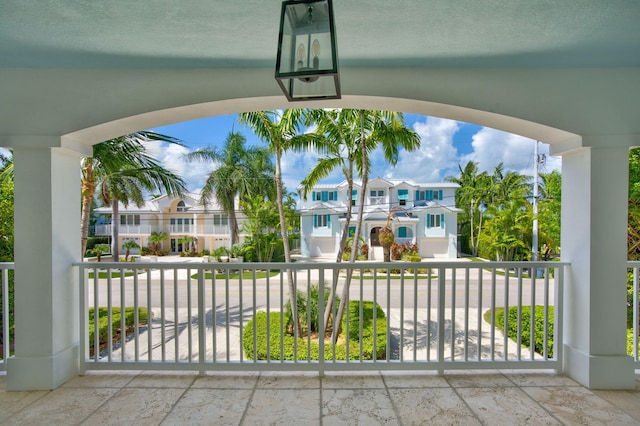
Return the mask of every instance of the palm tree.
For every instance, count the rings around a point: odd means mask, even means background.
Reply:
[[[205,205],[215,196],[218,202],[229,217],[231,245],[239,243],[235,198],[238,194],[241,202],[256,194],[272,196],[273,192],[272,186],[274,169],[268,151],[258,147],[245,148],[246,139],[243,135],[232,130],[227,136],[222,151],[218,151],[212,148],[208,148],[195,151],[187,155],[188,160],[206,160],[217,163],[217,168],[210,172],[201,193],[201,204]]]
[[[146,151],[145,144],[151,142],[180,143],[175,138],[147,131],[142,131],[112,139],[93,146],[93,156],[82,159],[82,175],[81,179],[82,199],[81,234],[83,255],[86,249],[91,203],[97,191],[104,206],[112,206],[112,258],[118,260],[119,253],[118,236],[119,218],[119,201],[126,205],[132,202],[140,206],[144,203],[145,191],[165,191],[168,195],[181,196],[186,190],[185,183],[180,177],[164,168]]]
[[[353,109],[314,109],[306,112],[306,124],[316,123],[317,127],[316,134],[324,136],[317,141],[317,147],[323,151],[324,156],[318,159],[317,164],[302,181],[302,197],[306,199],[307,195],[317,183],[328,176],[335,168],[340,168],[347,183],[347,194],[353,194],[354,188],[354,176],[356,171],[361,172],[361,156],[357,155],[359,151],[359,137],[360,131],[358,111]],[[350,238],[349,232],[352,215],[352,200],[350,195],[347,205],[346,215],[336,258],[337,263],[342,262],[344,251]],[[324,314],[324,329],[327,329],[332,313],[340,270],[336,268]],[[360,197],[364,197],[365,193],[361,192]]]
[[[132,249],[138,249],[140,246],[133,240],[128,240],[124,242],[122,247],[126,250],[125,257],[125,262],[128,262],[129,257],[131,248]]]
[[[161,248],[161,243],[168,238],[168,235],[163,231],[152,231],[148,239],[150,245],[149,249],[154,252],[158,252]]]
[[[241,113],[239,117],[240,122],[249,126],[260,139],[267,143],[269,150],[275,154],[275,169],[276,199],[280,220],[281,237],[283,238],[285,262],[290,263],[291,258],[283,198],[284,192],[282,178],[281,160],[284,152],[291,150],[300,150],[305,149],[316,144],[318,140],[317,134],[298,134],[303,120],[303,109],[290,109],[284,111],[281,116],[277,111],[262,111]],[[293,284],[292,270],[288,269],[288,286],[292,310],[292,320],[294,325],[294,333],[299,334],[300,330],[296,309],[296,294]]]
[[[486,172],[478,172],[478,162],[468,162],[463,168],[459,163],[458,167],[460,173],[459,177],[450,176],[445,179],[450,182],[456,183],[461,186],[456,195],[456,205],[461,206],[465,211],[467,220],[469,221],[470,229],[469,246],[474,257],[478,255],[479,240],[483,214],[481,207],[490,204],[492,196],[492,179],[488,176]],[[474,221],[477,212],[479,219],[479,224],[477,227]]]
[[[363,196],[359,198],[358,213],[354,241],[359,241],[364,216],[365,196],[367,190],[370,161],[369,152],[374,150],[379,146],[381,147],[386,161],[394,167],[397,163],[401,149],[412,151],[420,147],[420,139],[418,135],[404,124],[404,117],[402,113],[376,110],[356,110],[359,121],[359,153],[361,157],[361,174],[362,180],[361,187]],[[335,325],[332,338],[335,344],[339,333],[342,319],[344,314],[351,278],[351,273],[347,273],[339,308],[334,321]],[[358,244],[352,244],[350,262],[355,262],[358,248]]]

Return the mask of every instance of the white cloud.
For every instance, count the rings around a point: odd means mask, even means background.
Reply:
[[[434,182],[441,181],[448,170],[457,165],[457,151],[453,144],[453,137],[459,129],[459,125],[456,121],[432,117],[426,117],[426,121],[414,123],[413,128],[420,138],[421,144],[418,150],[413,152],[401,151],[398,165],[394,168],[387,167],[383,176],[387,178],[401,178],[412,179],[419,182]],[[375,154],[382,156],[381,152]]]
[[[479,170],[491,173],[496,166],[502,162],[506,171],[514,171],[526,175],[532,175],[534,162],[534,140],[521,136],[485,127],[473,136],[472,144],[473,152],[461,158],[460,163],[465,164],[469,161],[477,162]],[[549,147],[546,143],[539,146],[540,153],[545,155],[546,163],[542,170],[548,172],[561,169],[561,157],[549,157]]]
[[[10,157],[11,156],[11,152],[7,149],[5,148],[1,148],[0,146],[0,155],[2,155],[6,157]]]
[[[210,162],[202,161],[188,161],[183,157],[192,151],[189,147],[164,143],[151,142],[145,143],[145,147],[148,152],[167,169],[175,173],[183,178],[187,184],[187,188],[191,191],[202,188],[210,171],[214,169],[215,165]]]

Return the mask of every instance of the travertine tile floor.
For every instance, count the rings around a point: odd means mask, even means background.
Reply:
[[[72,380],[54,391],[5,392],[5,376],[0,376],[0,424],[14,425],[158,425],[355,425],[486,424],[490,425],[545,424],[623,425],[640,423],[640,375],[636,376],[637,389],[633,391],[590,391],[568,378],[548,372],[534,372],[466,371],[439,376],[425,373],[410,373],[328,374],[323,377],[301,373],[212,374],[201,377],[193,374],[147,373],[143,372],[93,373]]]

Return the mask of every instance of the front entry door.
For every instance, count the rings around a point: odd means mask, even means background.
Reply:
[[[379,232],[381,228],[379,227],[375,227],[371,230],[370,237],[370,243],[372,247],[376,246],[380,246],[379,237]]]

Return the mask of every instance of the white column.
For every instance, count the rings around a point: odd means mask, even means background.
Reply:
[[[628,146],[585,148],[562,155],[562,228],[561,255],[563,261],[572,262],[566,277],[564,296],[564,367],[567,374],[582,384],[593,389],[631,389],[635,388],[633,360],[626,355],[626,297]],[[607,141],[603,140],[599,146],[604,146]],[[585,141],[592,146],[594,141]]]
[[[49,147],[61,144],[59,138],[35,137],[21,139],[14,145],[15,179],[15,306],[16,337],[15,357],[8,360],[7,390],[38,390],[53,389],[78,374],[78,346],[79,342],[78,321],[78,277],[71,264],[80,260],[80,154],[59,148]]]

